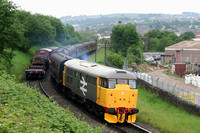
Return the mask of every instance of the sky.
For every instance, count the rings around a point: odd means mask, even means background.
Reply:
[[[155,13],[176,14],[180,14],[185,11],[189,12],[193,12],[200,13],[199,0],[145,0],[9,0],[16,4],[16,5],[20,7],[18,9],[29,11],[34,14],[35,13],[39,13],[45,15],[50,15],[59,18],[63,16],[69,16],[90,15],[100,15],[118,13]]]

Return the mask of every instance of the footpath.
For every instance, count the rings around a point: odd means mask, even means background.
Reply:
[[[137,77],[153,85],[154,86],[156,86],[161,89],[169,92],[175,95],[188,101],[192,102],[192,103],[200,106],[200,88],[194,86],[190,84],[185,84],[185,79],[183,78],[175,77],[164,74],[163,71],[166,71],[163,69],[159,70],[155,70],[148,73],[135,73]]]
[[[180,87],[178,88],[185,89],[187,91],[191,91],[197,93],[199,93],[200,95],[200,88],[196,87],[191,84],[185,84],[185,80],[184,78],[180,78],[167,75],[163,73],[164,69],[160,70],[158,70],[151,72],[150,72],[147,74],[155,79],[159,79],[157,80],[165,83],[168,84],[169,84],[173,86],[177,86],[177,88]]]

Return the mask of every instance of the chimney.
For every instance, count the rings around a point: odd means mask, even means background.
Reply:
[[[122,21],[118,21],[118,25],[121,25],[122,23]]]

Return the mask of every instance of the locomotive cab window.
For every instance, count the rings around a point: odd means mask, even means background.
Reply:
[[[126,79],[117,79],[117,83],[120,84],[128,84],[128,80]]]
[[[128,80],[130,79],[110,79],[100,78],[100,86],[105,88],[114,89],[116,84],[125,84],[130,85],[130,89],[136,89],[137,88],[136,84],[136,80],[132,79]]]
[[[101,78],[101,86],[105,88],[108,88],[108,80],[104,78]]]
[[[108,79],[108,88],[115,88],[116,80],[117,79]]]
[[[131,87],[131,89],[137,89],[136,82],[136,80],[129,80],[129,84]]]

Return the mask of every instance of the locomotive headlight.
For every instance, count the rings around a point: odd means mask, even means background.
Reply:
[[[115,112],[115,108],[109,108],[108,111],[110,114],[114,114]]]

